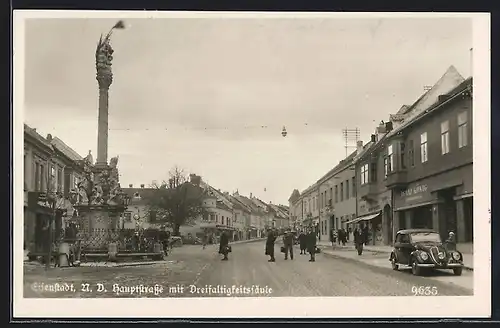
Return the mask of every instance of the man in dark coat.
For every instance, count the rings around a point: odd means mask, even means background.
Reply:
[[[300,254],[306,254],[306,246],[307,248],[306,238],[307,238],[305,233],[303,232],[305,231],[301,231],[299,236],[300,252],[301,250]]]
[[[222,261],[226,261],[228,260],[229,246],[229,239],[226,232],[225,231],[221,233],[220,239],[219,254],[221,254],[224,256],[222,260]]]
[[[316,234],[313,228],[310,228],[308,233],[306,237],[306,242],[307,250],[310,255],[310,259],[309,262],[315,262],[316,246]]]
[[[288,254],[290,254],[290,259],[293,260],[293,236],[292,232],[288,229],[285,233],[283,240],[285,251],[285,260],[289,259],[288,258]]]
[[[341,241],[343,246],[345,246],[345,245],[347,241],[347,234],[348,234],[344,228],[342,228],[341,231],[342,232],[342,236]]]
[[[363,245],[365,241],[364,236],[362,229],[358,226],[357,226],[353,233],[354,241],[355,246],[359,256],[360,254],[361,256],[363,249]]]
[[[271,258],[267,261],[270,262],[275,262],[274,252],[274,248],[275,242],[277,237],[275,232],[273,230],[269,230],[267,236],[265,252],[265,255],[269,255],[270,257]]]

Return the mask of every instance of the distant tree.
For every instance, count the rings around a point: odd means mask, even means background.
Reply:
[[[168,181],[164,181],[160,184],[153,182],[152,187],[154,190],[148,200],[148,210],[151,216],[156,218],[155,223],[165,223],[173,227],[173,236],[180,236],[180,226],[192,224],[198,218],[204,216],[203,198],[204,194],[203,189],[199,186],[192,184],[188,181],[188,177],[183,170],[176,166],[169,173],[169,177]]]

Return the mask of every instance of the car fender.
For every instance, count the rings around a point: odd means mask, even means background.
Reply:
[[[396,263],[398,260],[396,254],[394,251],[391,251],[390,257],[389,260],[392,261],[392,259],[395,259]]]

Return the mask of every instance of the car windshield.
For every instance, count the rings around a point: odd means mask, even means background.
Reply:
[[[411,233],[411,238],[412,242],[431,242],[440,243],[441,239],[439,234],[434,232],[414,232],[416,233]]]

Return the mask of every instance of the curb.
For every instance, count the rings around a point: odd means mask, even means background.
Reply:
[[[328,253],[323,252],[324,246],[320,246],[318,247],[322,248],[322,253],[332,257],[350,260],[363,263],[368,265],[370,265],[361,261],[353,258],[347,257],[340,255]],[[377,250],[366,248],[364,248],[363,251],[367,251],[371,253],[375,253],[390,254],[390,252],[385,251],[381,250]],[[463,268],[468,271],[474,271],[473,267],[468,266],[464,265]],[[352,251],[356,251],[354,250],[349,249],[345,250],[339,250],[342,251],[348,251],[346,252]]]

